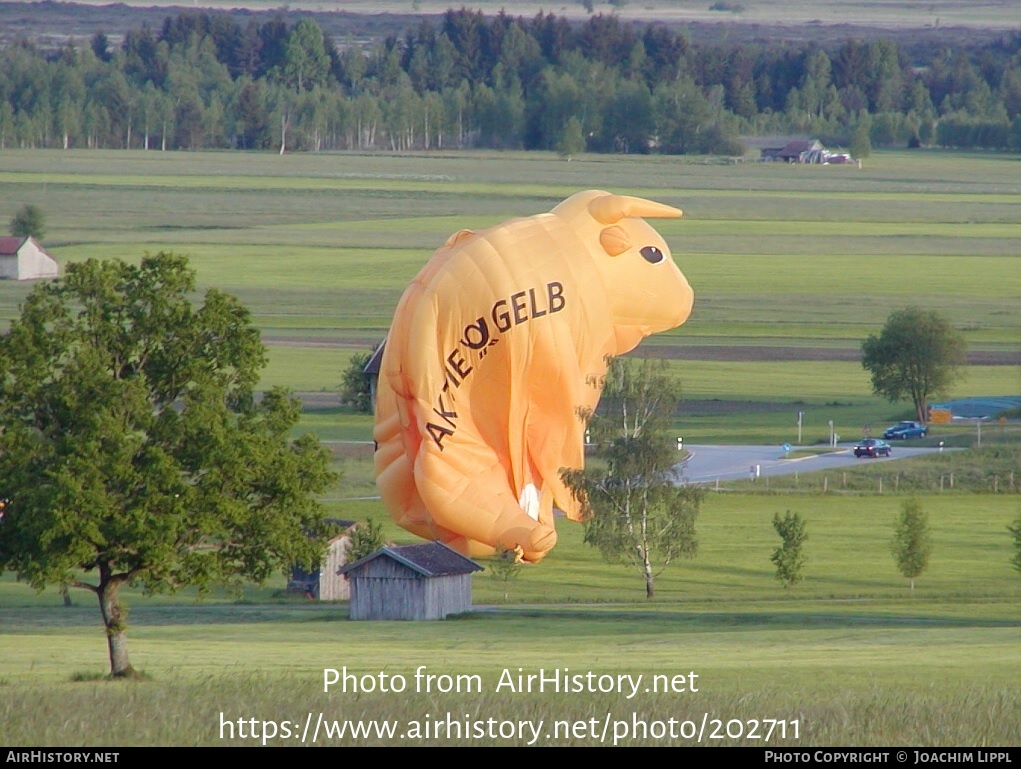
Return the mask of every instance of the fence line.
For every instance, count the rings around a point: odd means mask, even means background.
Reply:
[[[697,486],[714,492],[769,493],[783,494],[798,493],[818,493],[863,495],[906,494],[932,491],[938,493],[979,493],[1010,494],[1021,493],[1015,472],[1010,471],[1004,475],[998,473],[979,479],[968,478],[963,481],[953,472],[934,475],[924,481],[905,473],[872,476],[864,479],[854,477],[849,487],[847,473],[842,473],[831,482],[830,474],[823,474],[820,480],[814,479],[807,484],[796,472],[793,476],[793,485],[782,483],[792,476],[764,476],[754,481],[722,481],[717,477],[715,481],[690,483],[681,479],[681,484]]]

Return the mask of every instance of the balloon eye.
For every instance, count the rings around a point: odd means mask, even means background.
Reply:
[[[664,256],[661,250],[653,246],[647,246],[642,248],[640,252],[644,259],[653,264],[658,264],[664,260]]]

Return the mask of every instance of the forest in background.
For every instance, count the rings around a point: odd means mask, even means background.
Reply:
[[[590,152],[739,155],[745,151],[738,137],[809,133],[862,158],[874,146],[921,146],[1021,150],[1021,31],[1003,34],[984,47],[950,46],[907,52],[894,38],[848,39],[825,47],[814,42],[700,43],[664,23],[630,24],[613,15],[595,14],[579,25],[550,13],[524,18],[461,9],[421,21],[407,31],[367,45],[331,38],[311,16],[290,24],[281,17],[249,18],[244,25],[228,14],[196,11],[167,16],[158,31],[145,25],[128,31],[116,46],[103,33],[47,51],[23,40],[0,49],[0,147],[329,150],[399,151],[474,148],[558,150],[563,155]]]

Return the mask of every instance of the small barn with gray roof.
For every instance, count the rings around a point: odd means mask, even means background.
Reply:
[[[350,588],[349,618],[353,620],[433,620],[471,611],[472,606],[471,585],[472,573],[483,570],[481,566],[440,542],[401,546],[386,546],[340,570],[347,576]]]

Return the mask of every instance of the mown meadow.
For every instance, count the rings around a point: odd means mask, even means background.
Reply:
[[[1013,345],[1018,321],[1015,284],[1009,279],[1021,232],[1017,214],[1019,161],[1014,156],[910,152],[877,155],[862,168],[703,163],[681,158],[591,156],[568,163],[542,153],[457,156],[272,155],[239,153],[73,152],[24,151],[0,156],[0,215],[8,217],[22,201],[40,204],[49,219],[47,245],[58,259],[139,258],[144,252],[171,249],[190,255],[203,283],[231,291],[243,298],[267,334],[376,341],[384,333],[398,296],[429,254],[458,228],[481,228],[509,217],[542,212],[579,189],[598,188],[655,198],[684,209],[686,217],[659,225],[696,292],[697,311],[686,326],[655,341],[661,345],[682,337],[685,345],[782,341],[794,344],[855,346],[894,309],[913,302],[943,311],[984,349]],[[22,286],[5,286],[0,298],[0,318],[13,315]]]
[[[475,601],[486,610],[440,623],[349,623],[344,604],[311,604],[283,594],[283,578],[233,594],[128,595],[131,661],[148,679],[130,683],[104,681],[106,645],[91,594],[79,593],[67,608],[55,589],[37,595],[8,574],[0,578],[0,741],[9,745],[255,744],[250,738],[221,739],[220,717],[303,722],[309,712],[332,719],[459,718],[613,720],[787,719],[800,729],[769,745],[1019,745],[1021,586],[1008,527],[1021,513],[1017,487],[977,494],[978,483],[919,495],[933,530],[934,556],[912,592],[897,571],[889,548],[904,493],[875,494],[872,478],[825,494],[800,488],[726,491],[708,496],[699,520],[700,554],[666,569],[649,604],[638,575],[603,562],[576,525],[563,522],[557,550],[505,586],[486,573],[475,577]],[[47,218],[46,246],[62,263],[93,257],[138,260],[148,251],[188,253],[201,285],[236,293],[250,309],[270,348],[264,383],[312,394],[302,426],[331,441],[368,441],[371,421],[330,401],[350,354],[380,341],[402,288],[449,233],[543,211],[578,189],[599,188],[661,200],[686,210],[684,219],[657,223],[697,293],[690,323],[645,344],[646,353],[665,356],[698,410],[677,417],[687,442],[794,442],[796,411],[806,411],[804,444],[821,440],[832,418],[843,435],[908,416],[905,405],[877,400],[859,363],[845,359],[762,360],[748,350],[796,348],[812,353],[852,352],[895,310],[913,303],[940,310],[965,332],[971,350],[1002,357],[1016,351],[1021,314],[1018,292],[1021,191],[1018,156],[916,152],[877,153],[860,169],[635,157],[582,157],[568,163],[546,154],[314,155],[0,151],[0,221],[26,202],[41,206]],[[495,689],[504,668],[617,674],[698,674],[698,693],[524,694]],[[480,675],[482,692],[323,693],[323,668],[412,677],[421,664],[436,673]],[[387,517],[373,496],[367,448],[333,442],[345,475],[324,503],[332,515],[359,520]],[[790,509],[808,521],[804,582],[784,590],[768,558],[778,543],[771,517]],[[1021,394],[1017,365],[972,365],[952,396]],[[30,285],[0,282],[0,321],[12,319]],[[525,740],[443,738],[424,743],[519,744]],[[412,744],[375,737],[333,739],[331,744]],[[766,745],[761,739],[731,735],[711,743]],[[585,745],[599,740],[586,734],[543,742]],[[945,428],[957,445],[968,445],[970,432]],[[387,522],[387,535],[402,543],[413,539]]]

